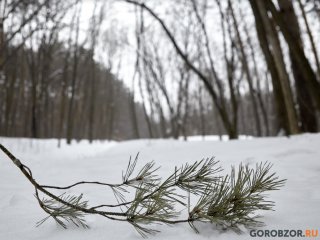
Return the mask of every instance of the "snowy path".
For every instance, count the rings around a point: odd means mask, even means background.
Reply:
[[[210,141],[192,141],[188,142],[169,140],[146,140],[128,141],[120,143],[114,142],[95,142],[92,146],[85,142],[69,146],[63,145],[58,149],[56,140],[32,140],[0,138],[0,142],[11,150],[22,161],[32,169],[35,178],[42,184],[59,185],[67,185],[80,180],[94,180],[108,182],[121,182],[121,173],[126,167],[130,155],[134,156],[140,151],[138,167],[149,161],[154,160],[160,167],[159,174],[165,177],[173,171],[175,166],[213,156],[220,161],[226,173],[230,171],[231,165],[237,165],[241,162],[252,166],[261,161],[268,161],[274,164],[274,169],[280,177],[288,179],[286,186],[280,191],[271,193],[271,199],[276,202],[275,212],[265,212],[262,220],[266,223],[265,229],[320,229],[320,134],[313,135],[309,134],[287,138],[267,138],[226,142]],[[0,240],[40,239],[56,240],[67,239],[142,239],[128,223],[116,223],[97,216],[86,216],[91,229],[87,230],[80,229],[70,226],[68,230],[61,229],[51,220],[39,227],[35,227],[37,221],[46,216],[38,206],[33,194],[33,188],[11,162],[0,152]],[[149,239],[252,239],[248,233],[238,235],[230,231],[220,233],[211,225],[200,225],[201,234],[196,235],[186,223],[172,227],[162,226],[155,227],[162,232]],[[84,186],[75,189],[72,193],[84,193],[91,204],[106,202],[113,202],[113,196],[110,191],[95,187]]]

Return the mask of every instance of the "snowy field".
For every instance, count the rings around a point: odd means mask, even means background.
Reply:
[[[226,173],[230,172],[231,166],[244,163],[254,167],[257,162],[268,161],[274,164],[273,168],[281,178],[286,178],[287,182],[281,191],[271,192],[270,199],[276,202],[275,212],[261,212],[265,216],[261,219],[266,223],[265,229],[320,229],[320,134],[307,134],[289,138],[283,137],[275,138],[245,139],[234,141],[217,141],[213,138],[208,138],[204,141],[199,138],[194,138],[188,142],[172,140],[138,140],[122,142],[96,142],[91,145],[84,141],[68,146],[63,143],[61,148],[57,148],[57,140],[35,140],[0,138],[0,142],[16,155],[21,161],[32,169],[35,178],[40,184],[65,186],[81,180],[109,182],[114,183],[121,182],[122,171],[126,168],[130,155],[134,156],[140,151],[138,168],[153,159],[159,167],[159,175],[165,177],[172,173],[176,166],[214,156],[220,163]],[[0,152],[0,240],[34,240],[39,239],[58,240],[133,239],[143,239],[128,223],[114,222],[98,216],[86,216],[87,221],[91,229],[79,229],[70,225],[67,230],[62,229],[51,219],[38,228],[35,223],[46,216],[33,195],[34,191],[32,186],[21,173],[4,154]],[[221,232],[211,225],[202,224],[198,226],[201,233],[197,235],[186,223],[171,227],[165,226],[154,226],[162,232],[149,239],[222,239],[226,240],[239,239],[260,239],[251,237],[247,231],[240,235],[230,231]],[[114,203],[113,193],[102,187],[94,187],[86,185],[73,189],[71,193],[84,193],[89,204]]]

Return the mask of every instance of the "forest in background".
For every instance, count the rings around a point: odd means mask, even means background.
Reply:
[[[45,0],[35,1],[1,0],[0,12],[0,136],[43,138],[66,138],[69,143],[72,139],[104,139],[161,138],[197,135],[227,134],[233,140],[241,134],[256,136],[288,135],[319,131],[320,89],[319,37],[320,27],[320,0],[264,0],[223,1],[215,0],[144,1],[134,0],[91,0],[92,11],[88,13],[88,0]],[[111,16],[120,8],[127,10],[127,15],[121,15],[124,21],[116,22]],[[85,13],[90,16],[86,28],[81,16]]]

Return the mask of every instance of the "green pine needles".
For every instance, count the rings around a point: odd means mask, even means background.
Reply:
[[[37,223],[37,226],[39,226],[45,222],[45,221],[51,217],[61,226],[66,229],[67,227],[66,223],[72,223],[78,227],[89,228],[85,221],[84,216],[85,214],[81,211],[68,205],[62,204],[60,202],[53,199],[47,199],[43,198],[39,203],[45,212],[48,213],[48,216]],[[82,201],[82,196],[84,195],[76,196],[67,195],[64,193],[58,197],[71,204],[80,208],[87,208],[87,201]],[[36,192],[37,199],[38,197]]]
[[[221,175],[222,169],[213,158],[200,160],[192,164],[186,164],[174,170],[167,178],[161,179],[157,173],[158,169],[153,162],[148,163],[142,167],[140,171],[136,171],[138,154],[134,160],[130,160],[126,170],[122,175],[122,182],[118,184],[113,184],[98,182],[81,181],[65,187],[40,185],[34,180],[31,170],[17,159],[6,149],[1,144],[0,147],[35,187],[36,197],[41,208],[49,215],[37,223],[38,227],[51,217],[63,228],[67,228],[68,222],[78,227],[88,228],[85,219],[86,214],[95,214],[116,221],[125,221],[132,225],[142,237],[157,233],[156,224],[163,224],[172,225],[182,223],[188,223],[193,230],[198,233],[197,222],[202,222],[226,229],[231,229],[237,232],[241,232],[241,227],[255,228],[263,225],[257,212],[261,210],[273,210],[274,202],[267,199],[267,192],[278,190],[285,184],[285,180],[280,178],[271,170],[272,166],[270,163],[261,163],[252,168],[247,165],[241,165],[237,168],[232,168],[231,173],[225,176]],[[115,195],[116,204],[106,204],[89,207],[88,201],[83,200],[83,195],[75,196],[64,193],[58,196],[52,193],[47,189],[63,190],[70,189],[83,184],[90,184],[106,186],[110,188]],[[40,194],[45,195],[47,198],[40,198]]]

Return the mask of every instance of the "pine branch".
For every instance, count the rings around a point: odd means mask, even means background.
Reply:
[[[86,214],[96,214],[114,221],[125,221],[132,225],[142,237],[158,233],[150,225],[157,223],[170,225],[182,223],[188,223],[195,232],[199,232],[195,225],[196,222],[209,222],[240,233],[239,225],[243,225],[249,228],[258,227],[263,224],[255,213],[259,210],[272,210],[275,202],[266,200],[266,192],[278,190],[285,184],[285,180],[279,178],[275,173],[271,172],[272,165],[268,163],[257,164],[255,170],[241,164],[237,170],[233,167],[230,174],[224,177],[218,174],[222,170],[213,158],[201,160],[192,164],[186,164],[177,169],[163,181],[156,173],[158,169],[153,162],[147,163],[135,175],[138,156],[138,154],[132,162],[130,158],[126,171],[122,174],[122,182],[117,184],[83,181],[64,187],[41,185],[37,183],[32,174],[31,170],[0,144],[0,148],[12,161],[16,165],[35,188],[35,195],[41,208],[47,213],[47,217],[38,222],[37,226],[41,225],[51,217],[63,228],[67,228],[67,224],[71,223],[78,227],[89,228],[84,219]],[[88,208],[88,201],[84,201],[82,194],[78,196],[64,194],[56,195],[46,189],[54,189],[58,190],[71,189],[82,184],[91,184],[110,187],[114,194],[118,204],[104,204]],[[180,213],[177,209],[177,205],[188,207],[188,218],[179,219]],[[134,189],[135,193],[134,199],[127,201],[125,195]],[[199,197],[198,201],[191,211],[190,197]],[[118,211],[97,210],[101,208],[112,208]],[[181,189],[185,194],[178,193],[177,188]],[[47,197],[40,199],[40,193]],[[189,197],[186,203],[186,193]]]

